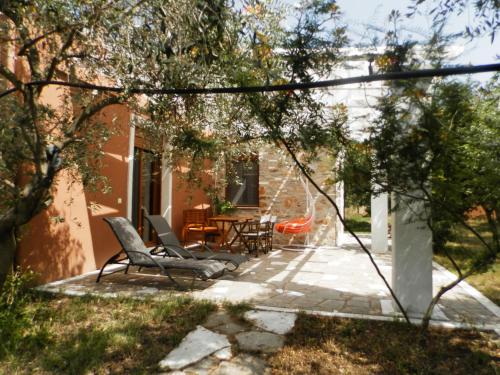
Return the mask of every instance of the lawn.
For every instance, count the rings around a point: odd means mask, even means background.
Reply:
[[[345,209],[345,219],[347,224],[350,229],[356,233],[371,233],[371,221],[370,214],[366,213],[364,209],[358,210],[355,208],[350,207]]]
[[[204,321],[210,312],[216,309],[214,305],[204,302],[197,302],[187,298],[177,298],[164,302],[157,302],[149,300],[115,299],[104,299],[92,297],[70,297],[52,296],[36,293],[21,305],[17,306],[14,314],[0,314],[0,374],[109,374],[148,374],[157,371],[157,364],[170,350],[177,346],[184,336],[198,324]]]
[[[318,317],[300,314],[294,329],[287,337],[285,347],[268,360],[274,374],[395,374],[444,374],[448,375],[495,374],[500,373],[500,349],[489,334],[472,331],[454,331],[442,329],[431,329],[428,335],[422,335],[418,327],[394,322],[384,322]]]
[[[158,372],[157,363],[171,350],[178,345],[188,332],[204,322],[210,313],[222,307],[238,319],[252,306],[246,304],[217,306],[210,303],[175,297],[167,301],[142,300],[88,297],[70,297],[31,293],[15,306],[15,316],[2,312],[0,324],[0,374],[149,374]],[[473,331],[432,330],[424,337],[418,328],[395,322],[384,322],[318,317],[299,314],[295,328],[286,337],[285,347],[275,354],[262,356],[273,374],[448,374],[494,374],[499,372],[499,347],[490,334]]]
[[[462,269],[468,269],[472,263],[476,258],[484,249],[479,243],[476,237],[469,231],[462,227],[456,227],[454,230],[454,239],[446,244],[447,250],[460,267]],[[480,274],[474,275],[465,280],[480,291],[486,296],[498,305],[500,305],[500,261],[497,261],[493,266],[485,272]],[[473,220],[469,222],[474,228],[484,236],[486,240],[490,241],[492,237],[487,234],[486,225],[485,221]],[[452,264],[448,258],[443,254],[435,254],[434,258],[437,262],[445,267],[452,272],[456,274]]]

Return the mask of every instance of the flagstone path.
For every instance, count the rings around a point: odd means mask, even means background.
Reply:
[[[250,310],[245,313],[243,319],[237,320],[224,311],[218,311],[210,315],[206,322],[187,335],[182,341],[178,347],[173,350],[159,363],[159,368],[166,370],[161,374],[181,375],[202,374],[213,375],[256,375],[268,373],[264,359],[267,354],[272,353],[283,347],[285,340],[284,335],[293,328],[297,316],[293,313],[274,312]]]

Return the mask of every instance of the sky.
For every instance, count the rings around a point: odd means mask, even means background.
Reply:
[[[376,34],[382,39],[382,33],[377,33],[376,28],[385,29],[389,28],[387,20],[389,14],[392,9],[400,10],[401,14],[406,14],[411,1],[407,0],[336,0],[344,16],[345,23],[348,27],[350,39],[355,43],[368,43]],[[497,63],[496,55],[500,55],[500,35],[497,35],[496,39],[492,45],[489,36],[475,39],[471,41],[463,40],[457,43],[463,46],[464,50],[454,63],[459,64],[472,64],[476,65],[483,64]],[[404,29],[416,39],[422,38],[431,29],[432,17],[425,15],[429,7],[424,3],[421,9],[421,14],[409,19],[405,19]],[[459,16],[454,16],[449,20],[447,32],[463,31],[465,26],[472,17],[473,12],[469,11]],[[492,74],[474,74],[474,79],[484,80]]]

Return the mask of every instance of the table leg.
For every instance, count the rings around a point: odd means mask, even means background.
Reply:
[[[222,226],[221,231],[222,232],[221,235],[220,247],[218,248],[222,249],[224,248],[226,241],[225,223],[224,221],[221,221]]]
[[[241,223],[232,222],[232,228],[234,229],[235,233],[234,237],[231,240],[229,244],[230,249],[232,249],[232,246],[235,241],[239,239],[241,245],[242,240],[241,233],[245,228],[247,226],[247,222]],[[249,249],[246,243],[244,243],[245,248]],[[242,224],[241,225],[238,231],[238,224]]]

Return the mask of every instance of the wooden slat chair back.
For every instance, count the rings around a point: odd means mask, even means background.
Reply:
[[[182,236],[184,244],[185,244],[191,240],[192,236],[196,234],[202,238],[204,244],[206,244],[207,241],[207,237],[217,235],[219,234],[219,228],[215,225],[210,225],[208,222],[208,211],[204,209],[188,209],[183,211],[183,224]]]

